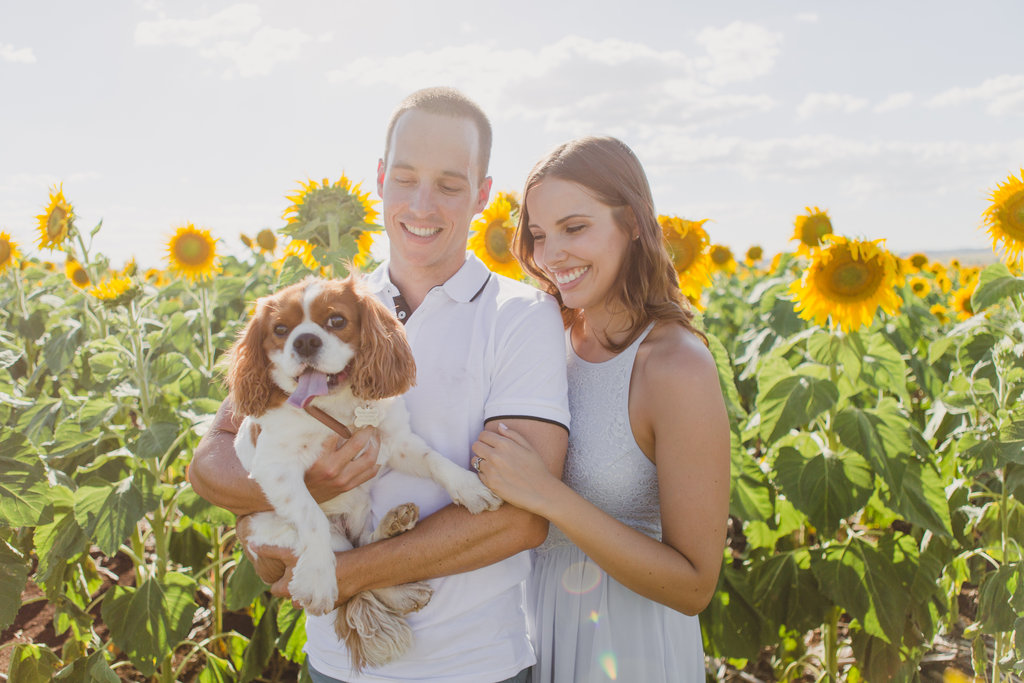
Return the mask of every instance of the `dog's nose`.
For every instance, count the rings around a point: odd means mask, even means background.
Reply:
[[[316,354],[322,345],[322,340],[316,335],[312,333],[304,333],[295,338],[293,342],[293,350],[301,357],[307,358]]]

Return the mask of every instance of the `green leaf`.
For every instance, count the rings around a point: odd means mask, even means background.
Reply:
[[[825,451],[812,455],[805,455],[796,448],[784,445],[780,450],[775,462],[776,481],[787,498],[800,510],[806,514],[810,522],[827,536],[833,536],[838,529],[841,521],[861,508],[869,498],[873,489],[873,476],[871,470],[862,457],[852,452],[833,453]]]
[[[897,576],[897,571],[891,559],[861,539],[854,537],[846,545],[826,547],[820,557],[812,558],[811,568],[823,591],[830,599],[860,621],[866,632],[893,644],[900,644],[910,595]]]
[[[75,518],[82,530],[99,548],[108,558],[116,553],[120,545],[132,532],[136,524],[145,514],[143,495],[134,484],[134,477],[129,477],[115,483],[111,483],[98,479],[91,479],[75,491]]]
[[[60,660],[47,646],[28,643],[16,645],[13,650],[7,681],[22,683],[51,683],[56,667],[60,664]]]
[[[194,521],[202,523],[210,523],[222,526],[234,526],[236,522],[236,516],[231,512],[213,505],[199,496],[190,488],[185,488],[178,497],[178,509]]]
[[[988,573],[982,578],[979,590],[978,605],[978,620],[981,624],[981,632],[993,634],[1008,631],[1013,628],[1017,615],[1012,605],[1013,590],[1021,572],[1024,572],[1024,563],[1018,562],[1003,565],[994,571]]]
[[[839,395],[838,390],[832,382],[801,375],[792,375],[784,378],[759,394],[757,401],[757,406],[761,416],[760,433],[761,437],[770,444],[776,441],[792,429],[805,425],[836,404]]]
[[[42,463],[27,457],[16,458],[0,456],[0,518],[5,524],[15,527],[30,527],[47,523],[52,520],[51,510],[52,496]]]
[[[76,320],[68,318],[65,322],[71,327],[48,340],[43,349],[45,363],[50,372],[55,376],[63,371],[72,361],[80,345],[81,329],[81,324]]]
[[[971,297],[971,307],[976,314],[1005,298],[1018,295],[1024,292],[1024,278],[1014,277],[1004,263],[996,263],[988,266],[980,273],[977,286]]]
[[[235,611],[247,608],[256,598],[267,590],[268,586],[257,575],[254,567],[245,553],[240,552],[234,569],[227,581],[225,592],[225,604],[228,610]]]
[[[760,614],[776,628],[783,625],[796,631],[805,632],[811,630],[822,623],[829,602],[821,593],[817,581],[810,569],[810,554],[805,547],[772,556],[752,570],[751,580],[753,585],[754,603]]]
[[[184,574],[175,573],[159,578],[150,578],[137,588],[117,586],[103,599],[102,616],[110,630],[112,639],[117,646],[127,653],[133,663],[144,675],[153,676],[162,661],[188,634],[197,605],[192,598],[196,583]]]
[[[0,540],[0,632],[12,624],[21,606],[21,594],[24,589],[30,568],[30,561],[5,541]]]
[[[277,627],[280,634],[276,645],[279,652],[290,661],[301,664],[305,658],[303,648],[306,640],[305,619],[305,611],[294,607],[290,601],[285,600],[280,603],[280,609],[277,616]]]
[[[767,630],[763,619],[753,603],[746,572],[725,565],[722,570],[718,587],[709,606],[701,615],[701,624],[713,648],[712,656],[721,656],[752,659],[757,658],[762,638]]]
[[[243,663],[239,676],[240,683],[248,683],[265,670],[267,663],[274,651],[277,637],[277,615],[280,603],[280,599],[272,598],[258,623],[255,631],[245,652]]]
[[[157,459],[163,457],[181,433],[181,425],[175,422],[157,422],[147,430],[143,431],[131,449],[134,454],[141,458],[150,458]]]
[[[104,654],[104,650],[98,650],[86,657],[77,659],[65,667],[53,678],[57,681],[67,681],[87,683],[120,683],[120,679],[110,666]]]
[[[205,655],[205,665],[198,678],[199,683],[235,683],[236,679],[235,673],[227,660],[206,652]]]
[[[72,509],[61,508],[60,513],[53,522],[36,528],[34,536],[35,549],[40,561],[35,576],[36,582],[46,587],[48,596],[56,595],[60,590],[67,562],[72,558],[88,549],[89,541],[76,522]]]
[[[911,457],[906,456],[892,460],[892,467],[898,479],[897,485],[890,490],[887,505],[907,520],[931,531],[938,536],[948,537],[953,536],[948,501],[942,479],[934,468]]]

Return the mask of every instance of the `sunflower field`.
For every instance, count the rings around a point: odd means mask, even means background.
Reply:
[[[788,227],[795,247],[770,259],[756,246],[741,257],[711,239],[705,220],[659,217],[683,291],[701,315],[719,368],[732,426],[732,489],[729,532],[719,589],[702,619],[709,680],[766,681],[1021,680],[1024,663],[1024,171],[996,187],[981,222],[992,238],[996,257],[985,268],[890,253],[882,240],[838,235],[826,210],[810,206]],[[330,277],[372,266],[376,211],[367,194],[345,178],[299,184],[278,228],[240,236],[246,256],[225,256],[208,228],[177,226],[164,264],[114,264],[90,247],[101,225],[85,230],[59,186],[39,216],[36,252],[0,231],[0,666],[9,681],[235,681],[308,680],[303,664],[304,619],[290,602],[272,598],[234,541],[234,517],[195,496],[185,478],[192,453],[226,393],[223,358],[258,297],[313,273]],[[470,247],[498,273],[525,278],[508,250],[519,208],[516,195],[500,192],[475,225]]]

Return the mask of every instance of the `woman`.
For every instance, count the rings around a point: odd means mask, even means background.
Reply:
[[[610,680],[641,681],[705,681],[698,613],[708,604],[714,592],[722,560],[729,498],[729,428],[715,363],[680,291],[662,237],[645,173],[631,150],[615,138],[584,138],[561,145],[535,166],[527,179],[515,249],[526,270],[560,301],[566,327],[571,433],[563,481],[553,477],[519,434],[500,426],[498,434],[483,432],[473,447],[475,464],[484,482],[508,502],[549,519],[552,524],[547,540],[536,552],[529,597],[539,662],[533,670],[533,683]]]

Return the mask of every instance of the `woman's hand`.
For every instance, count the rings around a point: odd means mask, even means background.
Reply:
[[[555,488],[562,483],[552,475],[544,461],[524,437],[500,423],[498,433],[488,430],[482,432],[472,447],[477,468],[481,481],[505,501],[544,517],[544,510]]]

